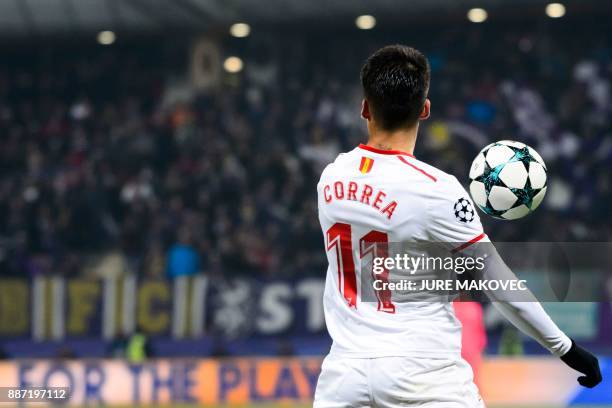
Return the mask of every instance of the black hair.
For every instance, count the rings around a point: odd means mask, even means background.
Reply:
[[[371,113],[379,126],[386,130],[394,130],[401,127],[413,126],[418,120],[427,97],[430,79],[430,68],[427,59],[419,50],[403,45],[389,45],[380,49],[370,56],[362,67],[361,72],[361,81],[365,98],[368,102]]]

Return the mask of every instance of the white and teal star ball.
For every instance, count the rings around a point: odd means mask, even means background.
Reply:
[[[515,141],[503,140],[491,144],[482,149],[472,163],[469,174],[470,182],[469,190],[474,202],[480,210],[496,218],[511,220],[521,218],[533,212],[541,203],[545,195],[547,187],[547,168],[541,156],[532,148],[523,143]]]

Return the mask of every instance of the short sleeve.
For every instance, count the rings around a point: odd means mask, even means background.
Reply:
[[[451,250],[459,251],[477,242],[489,240],[485,234],[476,209],[469,195],[454,176],[444,179],[440,179],[436,184],[436,188],[427,203],[428,230],[431,242],[448,243]]]

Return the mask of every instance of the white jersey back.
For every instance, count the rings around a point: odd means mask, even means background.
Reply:
[[[451,303],[445,302],[405,302],[394,304],[391,298],[379,298],[375,301],[363,301],[361,283],[361,263],[372,260],[371,242],[446,242],[451,250],[485,239],[480,221],[475,211],[471,211],[469,217],[456,211],[457,202],[473,206],[467,193],[454,177],[420,161],[407,153],[379,150],[363,144],[349,152],[341,154],[326,167],[317,186],[319,217],[325,241],[329,264],[324,295],[324,308],[327,327],[333,341],[331,354],[353,357],[417,356],[430,357],[447,357],[461,354],[461,326],[455,317]]]

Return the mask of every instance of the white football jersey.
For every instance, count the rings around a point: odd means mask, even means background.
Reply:
[[[462,248],[479,241],[487,240],[469,195],[454,177],[418,160],[413,156],[404,152],[379,150],[365,145],[361,145],[350,152],[341,154],[324,169],[317,187],[319,217],[324,237],[329,264],[324,295],[324,309],[327,328],[333,340],[331,354],[349,357],[379,357],[402,356],[439,357],[459,356],[461,351],[461,327],[449,302],[393,302],[393,297],[378,297],[378,301],[363,301],[360,275],[362,262],[371,262],[374,255],[371,249],[374,242],[405,243],[447,242],[449,251]]]

